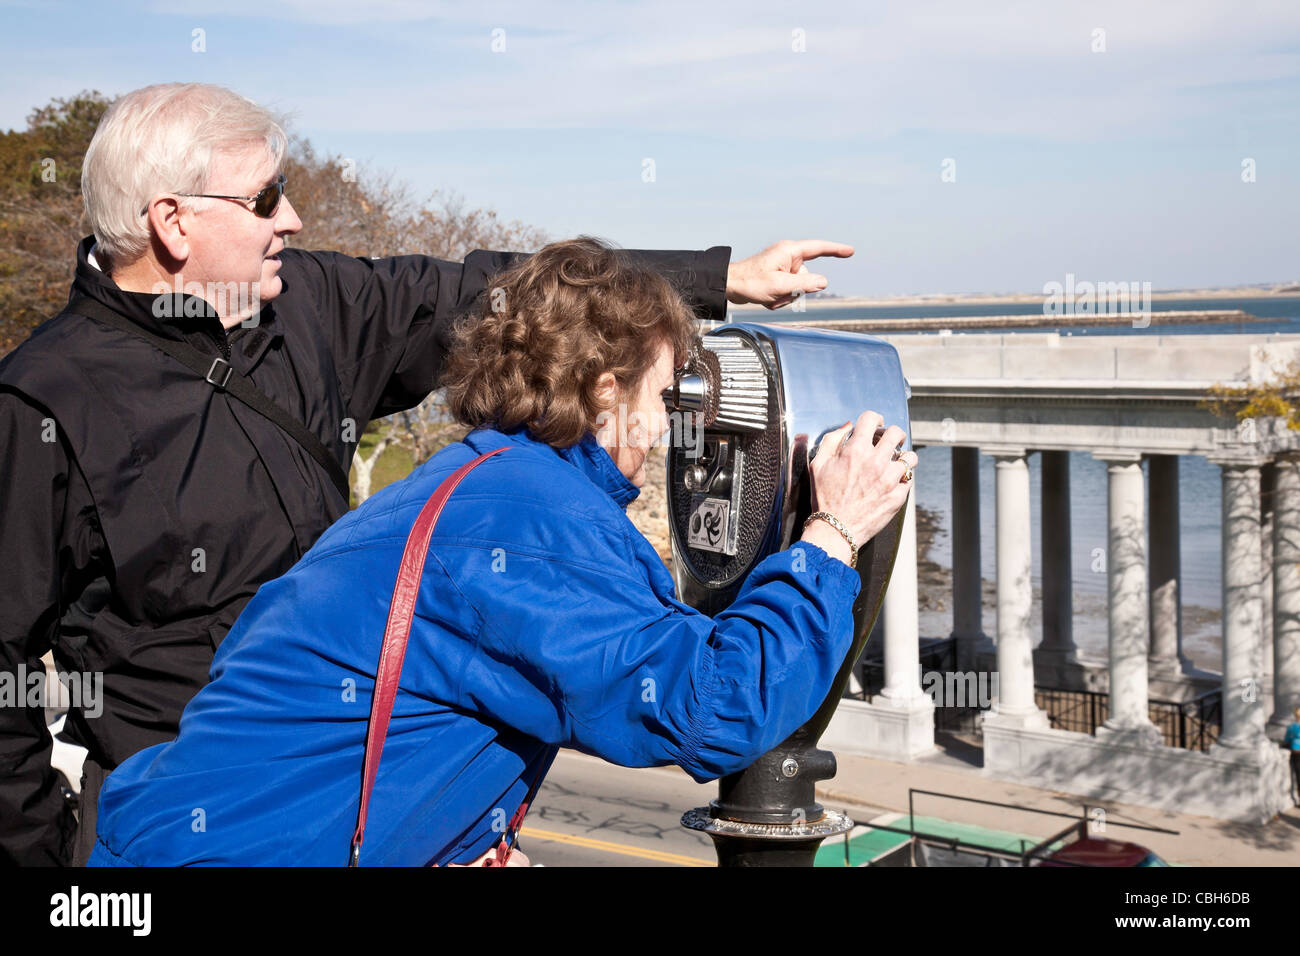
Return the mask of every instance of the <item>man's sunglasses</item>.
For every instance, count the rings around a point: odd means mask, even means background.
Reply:
[[[285,191],[286,180],[284,175],[280,175],[276,181],[261,190],[253,196],[239,196],[212,194],[176,194],[180,196],[195,198],[216,198],[255,203],[251,210],[260,218],[270,219],[275,215]],[[147,214],[147,207],[142,210],[142,215]]]

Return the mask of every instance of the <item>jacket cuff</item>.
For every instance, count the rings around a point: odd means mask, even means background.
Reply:
[[[696,315],[701,319],[707,321],[724,321],[727,314],[726,286],[731,254],[731,246],[714,246],[700,254],[700,267],[697,271],[697,281],[694,298],[701,304]]]
[[[802,570],[814,574],[816,585],[820,588],[827,587],[840,588],[851,594],[851,599],[856,599],[861,589],[861,578],[857,569],[851,567],[844,561],[832,556],[820,547],[810,542],[797,540],[781,554],[786,556],[792,571],[797,573]]]

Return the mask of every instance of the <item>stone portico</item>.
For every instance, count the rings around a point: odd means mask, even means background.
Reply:
[[[1276,743],[1300,700],[1300,436],[1272,420],[1231,423],[1199,406],[1214,385],[1262,384],[1300,355],[1300,335],[1063,336],[1053,333],[881,335],[898,348],[910,386],[913,445],[952,448],[953,633],[958,671],[996,671],[999,693],[983,720],[984,774],[1066,792],[1247,822],[1264,822],[1291,803],[1286,755]],[[934,749],[934,703],[920,684],[914,508],[911,502],[884,613],[886,689],[870,703],[845,699],[822,741],[832,749],[909,761]],[[1183,653],[1180,585],[1178,457],[1201,455],[1221,468],[1222,673],[1198,671]],[[1103,667],[1080,659],[1073,641],[1069,452],[1089,452],[1107,466],[1108,659]],[[1166,746],[1147,713],[1150,699],[1187,701],[1216,686],[1222,688],[1222,728],[1208,752]],[[1109,692],[1109,715],[1093,735],[1052,728],[1035,700],[1035,685]],[[993,457],[996,477],[996,627],[986,635],[981,604],[978,456]],[[1029,455],[1041,464],[1042,636],[1032,633]]]

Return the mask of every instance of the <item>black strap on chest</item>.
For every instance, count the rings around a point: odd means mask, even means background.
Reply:
[[[251,381],[223,358],[207,355],[186,343],[156,335],[102,304],[86,297],[77,297],[68,304],[68,311],[83,315],[144,340],[190,369],[218,391],[224,391],[276,425],[291,437],[319,464],[324,468],[345,502],[350,500],[350,486],[347,472],[331,454],[317,436],[295,417],[278,405]]]

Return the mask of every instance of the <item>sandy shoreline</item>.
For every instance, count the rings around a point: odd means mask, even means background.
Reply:
[[[830,308],[918,307],[933,306],[937,307],[1042,304],[1048,296],[1044,294],[1018,293],[978,295],[942,294],[914,296],[856,297],[841,297],[812,294],[806,298],[807,311]],[[1187,291],[1152,291],[1149,300],[1162,302],[1195,301],[1210,299],[1285,299],[1300,298],[1300,286],[1284,285],[1286,292],[1252,287]],[[741,310],[774,311],[755,304],[728,304],[728,311]],[[786,306],[776,312],[791,312],[790,306]]]

